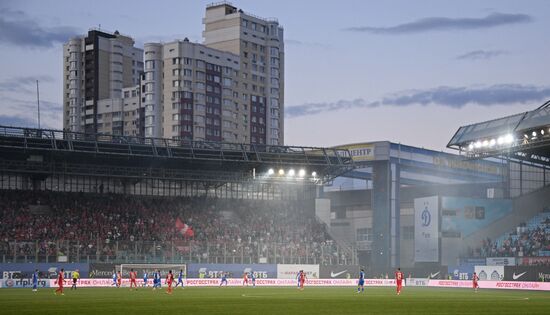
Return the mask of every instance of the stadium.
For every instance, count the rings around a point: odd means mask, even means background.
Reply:
[[[140,84],[120,89],[120,93],[137,91],[137,119],[126,121],[134,109],[114,116],[106,108],[125,106],[125,97],[96,100],[100,83],[83,78],[82,113],[74,114],[76,91],[66,92],[63,129],[0,125],[0,314],[115,314],[142,313],[233,314],[548,314],[550,309],[550,100],[531,111],[439,130],[450,138],[444,152],[385,140],[350,143],[327,147],[282,145],[282,132],[272,132],[270,137],[260,131],[265,121],[283,126],[268,107],[280,107],[267,99],[284,95],[276,87],[250,103],[250,139],[237,131],[226,139],[227,130],[215,123],[217,116],[238,117],[217,111],[215,98],[222,95],[222,79],[216,73],[231,75],[240,55],[221,50],[216,42],[208,47],[186,41],[145,44],[145,56],[159,47],[171,53],[203,49],[201,58],[230,65],[218,68],[212,63],[205,64],[206,118],[204,136],[197,136],[197,97],[166,93],[157,100],[172,98],[174,114],[165,114],[161,120],[188,115],[194,123],[178,123],[177,128],[159,128],[149,114],[157,104],[147,74],[138,74]],[[99,62],[103,53],[91,54],[104,37],[127,44],[127,36],[92,29],[83,41],[82,65],[91,72],[88,62]],[[258,18],[224,2],[207,5],[210,10],[268,24],[262,31],[267,35],[271,26],[282,39],[277,20]],[[169,56],[160,67],[188,65],[186,57]],[[191,93],[178,82],[170,87]],[[235,95],[230,81],[225,95]],[[109,88],[127,79],[109,81]],[[67,78],[72,77],[73,65],[67,67]],[[180,70],[169,68],[161,77]],[[214,28],[205,27],[205,33],[218,30]]]
[[[350,314],[364,302],[352,299],[361,268],[365,271],[368,299],[385,301],[387,314],[406,310],[392,305],[395,269],[400,267],[405,276],[405,299],[424,302],[433,294],[442,294],[441,299],[480,303],[502,302],[501,314],[522,306],[513,300],[532,306],[532,314],[546,311],[550,257],[547,239],[550,209],[548,169],[550,113],[546,105],[533,111],[492,121],[461,127],[448,143],[461,154],[455,155],[386,142],[345,145],[333,148],[265,146],[202,142],[175,143],[167,139],[149,139],[83,134],[41,129],[0,127],[2,210],[2,296],[17,299],[31,292],[33,272],[38,269],[38,294],[33,300],[49,300],[60,269],[69,280],[76,269],[79,273],[77,302],[93,313],[101,310],[82,301],[88,292],[98,299],[123,299],[134,298],[113,288],[113,274],[121,273],[121,288],[128,292],[130,271],[137,271],[140,299],[155,299],[143,285],[143,275],[182,271],[185,290],[173,293],[198,302],[190,310],[197,312],[214,311],[202,295],[213,288],[218,289],[222,277],[228,277],[227,287],[211,295],[230,303],[248,303],[238,299],[255,299],[251,305],[285,303],[292,310],[292,304],[312,300],[320,307],[338,310],[340,301],[351,305]],[[296,295],[296,274],[302,269],[307,276],[305,295]],[[479,295],[471,289],[474,271],[479,277]],[[16,312],[36,312],[37,302]],[[442,304],[425,304],[426,310],[438,311]],[[13,304],[3,298],[4,309],[14,312]],[[243,284],[243,274],[250,274],[255,281]],[[513,141],[505,144],[498,138],[512,135]]]

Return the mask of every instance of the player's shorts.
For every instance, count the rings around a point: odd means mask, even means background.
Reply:
[[[359,280],[358,283],[359,286],[364,286],[364,280]]]
[[[77,278],[73,278],[73,284],[76,284],[77,282]]]

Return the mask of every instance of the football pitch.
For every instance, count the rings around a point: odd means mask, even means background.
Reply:
[[[182,289],[177,288],[172,295],[167,295],[163,289],[155,291],[148,288],[131,291],[127,288],[80,288],[76,291],[66,290],[65,296],[55,296],[52,289],[42,289],[35,293],[28,289],[0,289],[0,314],[100,314],[104,315],[123,314],[271,314],[468,314],[550,314],[550,292],[499,290],[481,290],[477,293],[467,289],[429,288],[405,288],[400,296],[396,296],[393,288],[372,287],[366,288],[364,293],[358,295],[355,289],[338,287],[330,288],[310,287],[301,292],[294,288],[250,287],[246,288],[234,287],[195,287]]]

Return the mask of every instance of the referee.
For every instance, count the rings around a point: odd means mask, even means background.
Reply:
[[[76,290],[77,282],[80,277],[79,271],[78,269],[72,272],[72,277],[73,283],[71,289],[72,291],[72,289]]]

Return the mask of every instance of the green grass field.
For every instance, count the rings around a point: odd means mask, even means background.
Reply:
[[[81,288],[76,291],[67,290],[65,296],[55,296],[52,289],[43,289],[36,293],[28,289],[0,289],[0,314],[100,314],[105,315],[128,314],[248,314],[409,314],[550,314],[550,293],[546,292],[499,290],[482,290],[476,293],[468,289],[428,288],[404,288],[402,295],[396,296],[393,288],[367,288],[364,294],[356,294],[354,288],[307,288],[303,291],[299,291],[294,288],[231,288],[196,288],[176,289],[173,295],[168,295],[162,290],[141,289],[132,292],[125,288]]]

